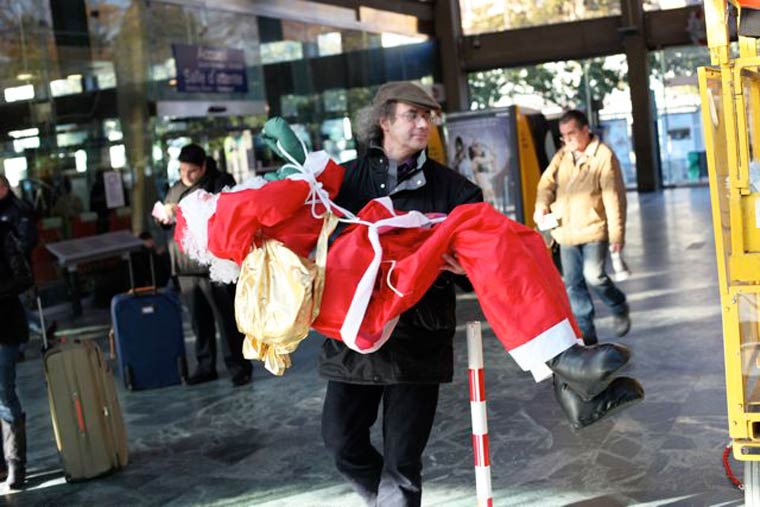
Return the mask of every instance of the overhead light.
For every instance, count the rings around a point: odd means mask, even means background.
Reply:
[[[16,139],[27,137],[35,136],[39,135],[39,128],[28,128],[26,129],[10,131],[9,130],[8,135],[13,138]]]
[[[75,165],[77,173],[82,173],[86,172],[87,168],[87,155],[85,150],[81,149],[75,152]]]
[[[168,81],[168,85],[174,87],[177,85],[177,80],[175,79],[171,79]]]
[[[22,80],[29,80],[33,78],[34,76],[33,74],[26,72],[25,73],[21,73],[17,75],[17,79]]]
[[[22,85],[23,86],[7,88],[3,90],[6,103],[7,102],[14,102],[16,101],[33,99],[35,96],[34,87],[32,84]]]

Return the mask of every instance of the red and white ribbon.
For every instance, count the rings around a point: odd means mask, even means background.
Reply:
[[[477,503],[478,507],[493,507],[492,493],[488,436],[484,373],[483,351],[482,344],[481,326],[479,321],[469,321],[466,328],[469,375],[469,383],[472,429],[472,440],[475,470]]]
[[[379,349],[389,338],[393,328],[386,328],[381,338],[369,348],[361,349],[355,344],[358,332],[365,315],[382,260],[383,252],[379,237],[381,233],[394,228],[410,228],[427,227],[442,221],[445,217],[430,217],[417,211],[413,211],[400,215],[395,214],[392,202],[389,197],[374,199],[384,205],[394,216],[371,223],[360,222],[367,224],[369,241],[373,249],[374,256],[359,282],[340,331],[342,341],[351,349],[364,354],[370,353]],[[391,287],[397,295],[402,296],[396,289]]]

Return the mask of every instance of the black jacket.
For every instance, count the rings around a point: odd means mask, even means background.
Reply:
[[[221,172],[209,163],[205,174],[193,187],[187,187],[180,181],[174,184],[168,191],[165,202],[169,204],[179,203],[182,199],[196,190],[201,189],[214,194],[219,192],[226,187],[231,187],[235,185],[235,180],[230,174]],[[208,276],[208,267],[200,264],[181,251],[174,240],[173,233],[173,226],[170,226],[171,232],[168,242],[168,248],[171,258],[172,274],[183,276]]]
[[[419,303],[403,314],[390,339],[378,351],[368,354],[359,354],[349,349],[340,341],[328,339],[323,343],[319,367],[320,375],[328,379],[363,384],[426,383],[450,382],[453,375],[453,338],[456,326],[454,282],[463,278],[444,271]],[[391,198],[397,210],[450,213],[456,205],[482,201],[482,190],[456,172],[428,159],[419,170],[408,178],[412,183],[425,183],[415,188],[393,192]],[[373,148],[364,156],[345,165],[346,174],[335,203],[356,213],[371,199],[387,195],[388,162],[381,149]],[[418,177],[421,172],[425,179]]]
[[[0,345],[14,345],[28,340],[28,324],[25,313],[18,296],[33,285],[33,276],[19,240],[16,236],[13,227],[8,223],[0,222],[0,322],[3,328],[0,334]]]
[[[0,199],[0,222],[5,222],[12,225],[19,240],[23,251],[27,258],[30,259],[32,250],[38,241],[38,233],[33,218],[33,214],[31,208],[23,201],[16,196],[13,192],[9,192],[3,199]]]

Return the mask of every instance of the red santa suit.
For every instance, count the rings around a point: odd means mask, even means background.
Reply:
[[[348,217],[354,223],[335,240],[328,253],[324,292],[319,315],[312,327],[330,338],[342,340],[352,349],[364,353],[375,351],[387,340],[400,314],[417,303],[440,273],[443,253],[455,253],[473,285],[487,319],[501,343],[523,369],[532,371],[537,381],[551,374],[544,362],[576,343],[579,335],[562,282],[538,234],[499,213],[486,203],[460,205],[447,217],[393,211],[389,198],[373,200],[355,217]],[[200,195],[198,201],[182,200],[176,232],[179,245],[188,246],[206,260],[231,259],[238,266],[248,253],[252,243],[262,236],[275,238],[303,257],[313,249],[322,224],[321,215],[339,189],[343,174],[342,169],[320,153],[309,155],[302,175],[252,188],[218,194],[214,197]],[[196,216],[202,223],[189,226],[186,215]],[[202,214],[193,208],[205,205]]]
[[[393,211],[389,197],[372,201],[359,212],[358,218],[373,225],[353,224],[335,240],[328,253],[325,288],[319,316],[313,325],[314,329],[329,337],[340,339],[353,350],[364,353],[373,352],[383,345],[390,335],[389,323],[416,304],[436,279],[445,263],[443,253],[455,253],[473,286],[486,318],[503,346],[524,370],[545,372],[542,364],[575,343],[580,334],[574,320],[563,283],[538,233],[504,216],[487,203],[460,205],[441,222],[439,217]]]

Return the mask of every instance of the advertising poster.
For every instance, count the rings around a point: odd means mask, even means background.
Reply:
[[[123,182],[122,183],[121,173],[114,171],[103,172],[107,208],[111,209],[125,206]]]
[[[514,109],[497,111],[453,114],[446,116],[446,144],[449,166],[463,175],[482,189],[485,201],[490,203],[498,210],[515,220],[522,221],[522,213],[516,131]]]

